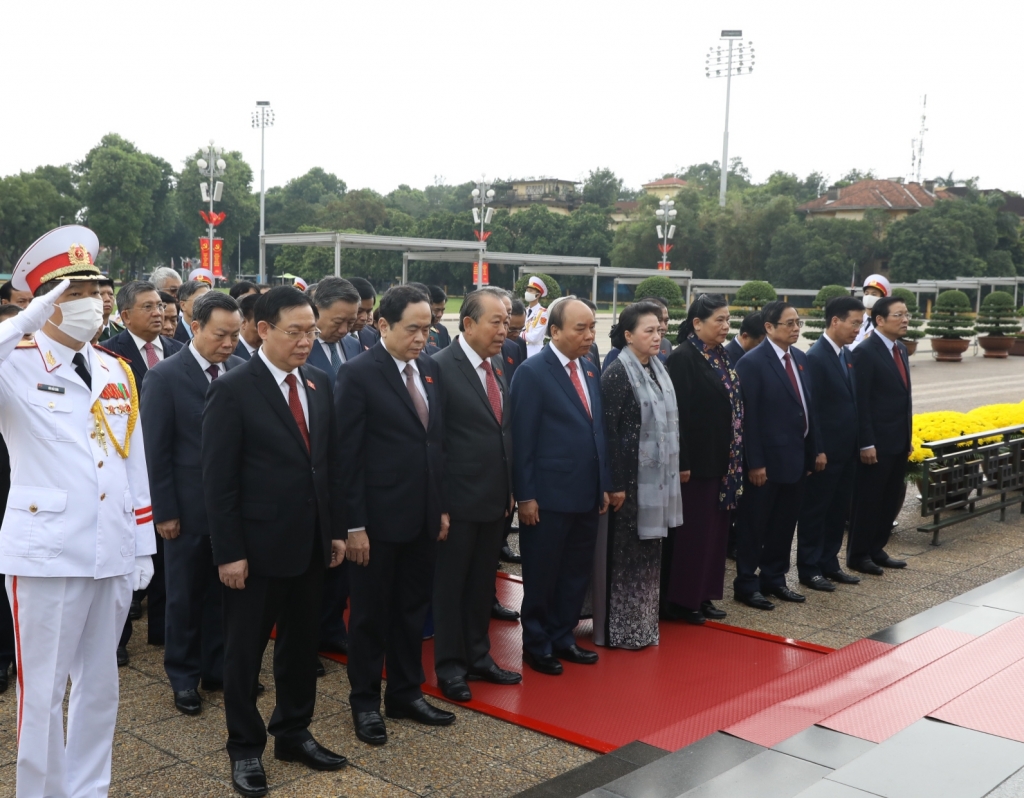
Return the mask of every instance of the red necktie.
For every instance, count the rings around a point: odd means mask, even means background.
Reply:
[[[807,430],[809,422],[799,386],[798,380],[795,372],[792,366],[792,362],[790,354],[787,351],[783,356],[786,371],[798,400],[804,410],[805,420],[805,434]]]
[[[592,414],[589,407],[584,390],[577,371],[577,365],[576,361],[569,361],[568,366],[570,373],[570,379],[573,384],[586,411],[589,418],[592,420]]]
[[[492,410],[498,423],[501,424],[503,420],[500,390],[493,374],[490,362],[485,360],[480,363],[480,368],[484,370],[486,375],[487,395]]]
[[[155,348],[151,342],[147,342],[143,347],[146,357],[148,369],[154,367],[159,361],[156,353]]]
[[[898,346],[895,343],[892,348],[892,353],[898,370],[905,388],[909,388],[908,376],[901,356],[898,350]]]
[[[285,381],[289,387],[289,395],[288,399],[289,407],[298,427],[308,452],[310,451],[310,439],[298,392],[298,387],[296,377],[292,374],[287,374]]]

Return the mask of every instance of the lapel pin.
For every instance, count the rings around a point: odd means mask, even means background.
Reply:
[[[433,384],[433,380],[431,376],[425,376],[424,378],[426,383],[431,384]]]
[[[306,379],[306,383],[310,390],[316,391],[316,387],[314,383],[310,379]]]
[[[503,371],[499,369],[495,369],[495,372],[500,376],[504,375],[503,374]]]
[[[513,364],[514,362],[512,357],[507,357],[507,361],[509,364]]]
[[[52,368],[56,366],[57,364],[56,360],[51,351],[47,351],[44,356],[47,364]]]
[[[588,377],[592,378],[594,377],[594,373],[591,371],[587,370],[587,372],[586,372]]]

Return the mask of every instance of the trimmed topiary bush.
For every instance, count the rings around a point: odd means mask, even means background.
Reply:
[[[969,297],[963,292],[958,290],[947,290],[938,294],[927,331],[930,337],[955,340],[969,338],[973,336],[975,332],[973,319],[971,315],[971,305]]]
[[[543,281],[548,290],[548,294],[540,300],[542,306],[547,307],[556,299],[563,295],[560,286],[554,278],[542,273],[533,273],[524,275],[517,280],[514,285],[513,292],[517,298],[522,298],[529,279],[535,276]]]
[[[770,301],[777,299],[777,294],[773,286],[764,281],[750,281],[741,286],[737,291],[731,311],[730,327],[733,331],[728,336],[730,340],[737,335],[742,323],[742,319],[750,312],[761,308]]]
[[[824,316],[824,308],[828,301],[835,298],[851,295],[849,289],[840,285],[828,285],[820,289],[813,302],[812,308],[808,313],[803,334],[808,340],[814,341],[821,337],[826,327]]]
[[[1010,336],[1019,333],[1022,327],[1018,320],[1013,296],[1007,292],[1001,291],[992,291],[982,302],[976,325],[977,332],[992,336]]]
[[[634,294],[634,302],[645,298],[654,297],[660,297],[668,301],[670,308],[683,305],[683,295],[680,286],[668,277],[660,276],[652,276],[645,279],[637,285]]]
[[[925,332],[921,329],[924,324],[924,320],[919,317],[920,311],[916,295],[908,289],[904,288],[895,288],[892,292],[892,296],[900,299],[906,304],[908,310],[912,315],[907,333],[903,337],[903,341],[917,341],[925,336]]]

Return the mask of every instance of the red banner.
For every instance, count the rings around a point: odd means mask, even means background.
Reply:
[[[482,238],[479,230],[474,229],[474,234],[479,241],[486,242],[492,233],[492,231],[488,231],[482,234]]]
[[[489,285],[489,263],[485,262],[483,264],[483,274],[482,285]],[[472,281],[474,285],[479,284],[478,262],[473,262],[473,268]]]
[[[667,254],[669,252],[673,249],[673,244],[667,244],[667,245],[658,243],[658,247],[659,251],[663,254]]]
[[[663,263],[659,261],[656,266],[657,270],[671,271],[670,270],[671,263]]]
[[[223,239],[217,238],[213,238],[213,262],[211,267],[210,258],[210,240],[207,236],[199,239],[201,267],[206,268],[211,270],[215,277],[223,277],[222,259],[223,245]]]

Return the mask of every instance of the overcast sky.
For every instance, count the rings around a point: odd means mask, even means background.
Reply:
[[[873,169],[880,178],[910,174],[911,140],[919,134],[922,94],[929,96],[923,175],[979,176],[981,185],[1024,192],[1020,40],[1024,27],[1024,1],[978,0],[963,4],[866,0],[851,3],[765,2],[649,2],[645,0],[515,0],[511,2],[296,0],[275,3],[231,0],[210,3],[101,1],[0,2],[0,112],[3,118],[0,175],[78,160],[108,132],[116,132],[179,168],[184,158],[209,140],[244,153],[259,185],[260,140],[249,119],[256,100],[271,100],[277,123],[266,134],[266,186],[280,185],[316,165],[335,173],[352,188],[370,187],[384,194],[403,182],[421,188],[440,178],[454,184],[479,177],[553,176],[581,181],[592,168],[608,166],[633,187],[689,164],[721,159],[726,81],[705,79],[703,60],[723,28],[740,28],[757,49],[754,73],[733,81],[729,155],[741,157],[757,181],[779,168],[803,176],[816,169],[835,179],[851,168]]]

